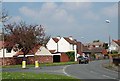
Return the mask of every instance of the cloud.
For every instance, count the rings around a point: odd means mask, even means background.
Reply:
[[[90,2],[85,3],[87,2],[66,2],[64,3],[63,3],[62,7],[67,10],[71,10],[69,11],[73,10],[71,11],[82,10],[88,10],[90,7],[91,9],[92,3]]]
[[[68,13],[67,10],[66,10],[63,8],[62,8],[55,3],[51,2],[47,3],[42,4],[41,8],[37,9],[38,10],[28,8],[27,6],[24,6],[19,9],[20,13],[28,17],[30,17],[36,20],[44,21],[45,23],[45,21],[56,22],[62,22],[63,24],[63,21],[70,22],[70,23],[74,21],[74,16],[71,15],[73,14]]]
[[[24,6],[20,8],[19,11],[26,16],[31,17],[33,17],[37,15],[37,13],[33,10],[25,6]]]
[[[84,18],[94,20],[99,20],[99,16],[93,12],[92,11],[88,11],[84,14]]]
[[[107,7],[106,7],[101,10],[101,14],[102,14],[109,17],[117,17],[118,15],[118,2],[117,4],[115,3],[114,5]]]

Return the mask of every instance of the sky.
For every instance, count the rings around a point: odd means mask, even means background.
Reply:
[[[94,40],[100,40],[104,42],[108,42],[108,38],[110,34],[111,39],[118,39],[118,2],[63,2],[53,2],[55,1],[49,2],[40,2],[13,2],[9,2],[9,0],[4,0],[6,1],[2,3],[2,8],[5,8],[8,12],[9,16],[11,16],[11,18],[8,22],[10,23],[24,21],[29,24],[38,24],[44,26],[44,27],[46,31],[47,35],[51,35],[51,37],[54,37],[59,36],[63,37],[74,36],[72,37],[84,43],[93,41]],[[104,22],[108,19],[110,20],[110,23],[108,23]]]

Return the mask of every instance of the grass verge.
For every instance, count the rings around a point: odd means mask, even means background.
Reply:
[[[3,72],[2,75],[2,79],[75,79],[75,78],[62,75],[49,74],[45,73],[39,73],[25,72]],[[76,80],[78,80],[77,78]]]
[[[77,62],[62,62],[58,63],[44,63],[38,64],[41,66],[39,67],[50,66],[59,66],[66,65],[77,64]],[[2,68],[21,68],[22,65],[10,65],[8,66],[2,66]],[[28,69],[30,67],[34,67],[36,65],[27,65]]]

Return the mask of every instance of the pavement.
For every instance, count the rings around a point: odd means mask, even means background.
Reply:
[[[110,62],[107,60],[99,60],[97,61],[93,61],[88,64],[74,64],[70,65],[58,66],[49,66],[37,68],[37,69],[33,67],[31,68],[24,69],[20,68],[3,68],[2,71],[5,72],[31,72],[40,73],[44,72],[47,73],[64,75],[74,77],[80,79],[84,79],[84,81],[86,81],[90,79],[98,79],[97,81],[100,79],[106,80],[105,79],[109,81],[118,80],[118,72],[113,71],[106,69],[102,66],[102,64]]]

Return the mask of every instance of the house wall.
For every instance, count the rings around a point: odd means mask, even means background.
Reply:
[[[4,57],[13,57],[13,55],[17,54],[16,53],[16,51],[15,53],[12,49],[10,53],[7,53],[6,49],[4,49]],[[0,52],[0,58],[2,58],[3,56],[3,49],[1,49]]]
[[[56,50],[57,52],[57,44],[52,38],[48,41],[47,45],[46,45],[49,50]]]
[[[109,48],[110,50],[114,50],[118,51],[119,50],[119,46],[114,42],[112,40],[112,42]]]
[[[5,59],[4,57],[4,65],[16,65],[17,63],[16,64],[17,60],[16,62],[16,57],[6,57]],[[3,58],[0,58],[0,65],[2,65],[3,63]]]
[[[59,47],[58,52],[66,52],[71,51],[71,45],[62,37],[58,42],[58,49]]]
[[[67,54],[63,53],[61,55],[60,61],[63,62],[69,62],[70,60]]]
[[[35,54],[36,55],[51,55],[50,51],[44,47],[42,45]]]

